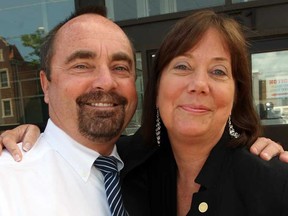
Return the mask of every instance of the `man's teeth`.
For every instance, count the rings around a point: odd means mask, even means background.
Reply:
[[[100,107],[109,107],[113,106],[113,103],[91,103],[91,106]]]

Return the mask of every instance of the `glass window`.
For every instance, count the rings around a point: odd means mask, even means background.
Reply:
[[[2,118],[0,116],[0,126],[5,125],[14,125],[24,123],[32,123],[41,125],[45,124],[48,117],[47,105],[43,102],[43,95],[39,80],[39,50],[42,39],[55,25],[71,14],[75,6],[74,0],[2,0],[1,4],[0,23],[1,21],[0,36],[0,60],[2,55],[3,61],[0,61],[0,93],[0,97],[2,101]]]
[[[0,69],[0,88],[5,88],[9,87],[8,76],[8,74],[7,69]]]
[[[246,2],[257,1],[255,0],[232,0],[232,3],[241,3]]]
[[[105,0],[105,4],[108,10],[108,17],[113,20],[116,21],[132,19],[157,15],[177,12],[181,11],[185,11],[193,9],[205,8],[217,6],[225,4],[225,0],[192,0],[194,1],[188,0],[127,0],[123,1],[115,0]]]
[[[225,0],[204,0],[206,1],[200,0],[192,0],[194,1],[188,0],[177,0],[177,11],[185,11],[189,10],[205,8],[219,6],[219,5],[223,5],[225,4]]]
[[[281,124],[288,124],[288,63],[287,65],[288,57],[288,49],[283,51],[279,51],[262,53],[252,54],[252,64],[253,86],[253,92],[258,112],[260,116],[261,120],[264,125]]]
[[[11,99],[4,99],[6,100],[2,100],[2,116],[5,117],[12,117],[13,115],[12,110]]]
[[[0,61],[4,61],[3,53],[3,49],[0,49]]]
[[[136,52],[136,70],[137,78],[135,82],[138,99],[138,104],[135,113],[130,122],[126,128],[124,132],[124,134],[129,135],[134,134],[136,131],[141,125],[142,110],[144,95],[143,75],[142,62],[142,57],[141,52]]]

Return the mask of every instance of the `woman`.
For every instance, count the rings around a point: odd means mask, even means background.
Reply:
[[[142,130],[147,143],[156,143],[161,146],[150,160],[147,166],[150,174],[148,182],[151,193],[153,215],[176,215],[180,216],[189,215],[267,215],[288,215],[288,166],[276,160],[266,162],[251,154],[247,150],[261,133],[259,121],[252,102],[251,81],[251,74],[248,58],[247,45],[240,27],[234,20],[210,11],[200,11],[178,22],[164,40],[156,56],[154,72],[146,89]],[[156,135],[154,132],[156,123]]]

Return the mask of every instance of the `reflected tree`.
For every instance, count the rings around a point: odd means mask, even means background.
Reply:
[[[45,33],[43,29],[39,28],[33,33],[29,34],[25,34],[21,36],[21,38],[23,46],[31,48],[32,50],[26,57],[27,60],[33,64],[39,64],[40,54],[40,47]]]

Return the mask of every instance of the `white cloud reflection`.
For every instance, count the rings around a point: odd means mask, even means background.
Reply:
[[[275,76],[284,75],[288,76],[288,50],[283,51],[269,52],[266,53],[252,54],[252,72],[255,73],[259,72],[259,78],[265,79],[267,77]]]

